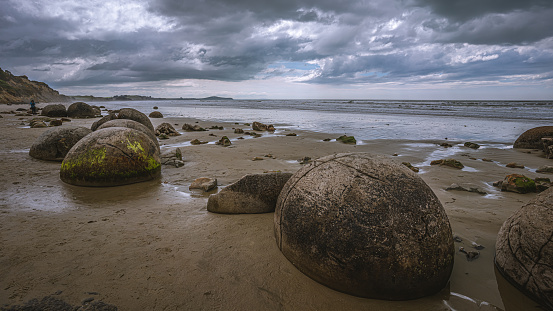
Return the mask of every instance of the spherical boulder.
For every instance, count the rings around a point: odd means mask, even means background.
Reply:
[[[553,195],[553,187],[540,194],[516,212],[504,222],[498,234],[496,244],[495,264],[501,274],[516,287],[542,304],[548,310],[553,310],[553,245],[552,241],[553,233]]]
[[[96,112],[94,111],[93,107],[83,102],[76,102],[72,104],[67,108],[67,115],[68,117],[77,118],[92,118],[96,116]]]
[[[162,118],[164,117],[162,113],[158,111],[154,111],[150,113],[149,116],[151,118]]]
[[[535,149],[543,150],[543,143],[540,138],[547,137],[553,137],[553,126],[542,126],[530,129],[525,132],[518,137],[513,146],[514,148]]]
[[[154,133],[144,125],[138,122],[132,120],[124,119],[115,119],[106,122],[99,126],[96,130],[113,127],[122,127],[129,128],[141,131],[145,134],[159,147],[159,143]]]
[[[117,186],[150,180],[160,177],[161,169],[159,148],[155,144],[147,135],[140,131],[131,128],[113,127],[98,130],[86,136],[71,148],[62,163],[60,173],[61,180],[69,184],[80,186]]]
[[[101,125],[109,121],[117,119],[117,115],[114,113],[109,113],[108,115],[104,116],[92,124],[91,129],[93,131],[97,130]]]
[[[143,124],[149,128],[152,132],[156,132],[149,118],[143,113],[135,109],[131,108],[121,108],[118,114],[118,118],[121,119],[127,119],[136,121]]]
[[[313,279],[336,290],[361,297],[394,300],[414,299],[436,293],[447,285],[453,266],[454,248],[450,224],[443,207],[428,185],[411,170],[382,156],[360,153],[334,155],[321,158],[303,167],[290,178],[279,195],[274,216],[276,241],[283,254],[301,271]]]
[[[63,126],[65,127],[51,128],[40,135],[30,148],[29,155],[34,158],[43,160],[56,161],[63,161],[66,155],[73,146],[85,136],[92,132],[90,129],[82,127],[70,126]]]
[[[67,110],[65,106],[61,104],[51,104],[46,106],[42,109],[41,114],[42,116],[55,117],[67,117]]]

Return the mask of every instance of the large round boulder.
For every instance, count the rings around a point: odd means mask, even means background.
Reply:
[[[454,246],[450,224],[444,209],[436,196],[425,182],[407,167],[381,156],[363,153],[329,155],[303,167],[290,178],[279,195],[274,216],[276,241],[283,254],[301,271],[318,282],[342,292],[363,297],[392,300],[408,300],[434,294],[446,286],[453,267]]]
[[[98,129],[101,125],[109,121],[117,119],[117,115],[114,113],[109,113],[93,123],[91,127],[91,130],[94,131]]]
[[[67,117],[67,110],[65,106],[61,104],[49,104],[42,109],[41,114],[42,116],[55,117]]]
[[[155,134],[148,128],[144,125],[138,122],[132,120],[124,119],[116,119],[105,122],[96,129],[98,130],[113,127],[121,127],[130,128],[141,131],[145,134],[159,147],[159,143]]]
[[[155,130],[148,116],[141,112],[135,109],[131,108],[121,108],[118,114],[118,118],[121,119],[127,119],[136,121],[148,127],[151,131],[155,133]]]
[[[530,129],[525,132],[518,137],[513,146],[514,148],[535,149],[543,150],[543,143],[541,138],[548,137],[553,137],[553,126],[543,126]]]
[[[51,128],[40,135],[30,148],[29,155],[34,158],[43,160],[56,161],[63,161],[66,155],[73,146],[85,136],[92,132],[90,129],[82,127],[70,126],[65,126],[63,127]]]
[[[150,180],[160,177],[161,169],[159,148],[155,144],[147,135],[140,131],[134,129],[118,127],[99,129],[93,132],[82,139],[69,151],[62,163],[60,173],[61,180],[72,185],[85,186],[117,186]]]
[[[72,104],[67,108],[67,116],[73,118],[92,118],[96,116],[96,113],[93,108],[89,105],[83,102],[76,102]]]
[[[498,234],[496,244],[495,264],[501,274],[509,281],[524,292],[545,306],[547,310],[553,310],[553,225],[553,187],[540,194],[534,199],[524,206],[505,221]]]

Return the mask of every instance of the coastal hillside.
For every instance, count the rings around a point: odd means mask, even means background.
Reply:
[[[15,76],[9,71],[5,71],[0,68],[0,104],[13,104],[28,103],[32,100],[38,103],[43,102],[56,102],[69,101],[70,99],[64,95],[59,94],[59,92],[51,88],[44,82],[33,81],[29,80],[27,76]]]

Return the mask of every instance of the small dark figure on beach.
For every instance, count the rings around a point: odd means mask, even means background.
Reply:
[[[30,104],[31,108],[31,111],[34,116],[36,113],[36,106],[34,100],[31,100]]]

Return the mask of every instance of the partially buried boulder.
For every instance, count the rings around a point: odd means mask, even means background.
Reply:
[[[164,134],[170,136],[180,136],[181,134],[177,131],[175,129],[170,123],[163,123],[156,127],[155,131],[155,135],[158,136],[162,134]]]
[[[92,132],[90,129],[82,127],[70,126],[63,127],[50,129],[41,134],[33,144],[30,149],[29,154],[32,157],[37,159],[53,161],[62,161],[71,148],[80,140],[87,135]]]
[[[269,173],[267,174],[253,174],[245,176],[233,184],[226,187],[218,193],[210,195],[208,200],[207,207],[208,211],[217,213],[236,214],[268,213],[274,211],[278,196],[281,190],[284,185],[292,175],[291,173]]]
[[[158,111],[154,111],[150,113],[149,116],[151,118],[162,118],[164,117],[162,113]]]
[[[42,109],[41,114],[42,116],[55,117],[67,117],[67,110],[65,106],[61,104],[51,104],[46,106]]]
[[[159,143],[156,137],[152,131],[144,125],[138,122],[132,120],[124,119],[115,119],[104,123],[96,129],[101,129],[113,127],[122,127],[129,128],[141,131],[142,132],[148,136],[158,147]]]
[[[159,149],[147,135],[140,131],[134,129],[118,127],[97,130],[79,141],[68,153],[62,163],[60,173],[61,180],[72,185],[83,186],[116,186],[151,180],[160,177],[161,169]]]
[[[519,136],[512,147],[516,148],[535,149],[543,150],[543,144],[540,138],[547,137],[553,137],[553,126],[541,126],[528,130]]]
[[[503,276],[518,288],[541,303],[548,310],[553,310],[553,245],[552,241],[553,227],[553,188],[541,193],[541,194],[517,211],[504,222],[498,234],[496,244],[495,265]]]
[[[193,183],[189,186],[189,190],[195,189],[202,190],[205,192],[207,192],[217,187],[217,179],[215,178],[202,177],[194,180]]]
[[[89,105],[83,102],[76,102],[72,104],[67,108],[67,116],[73,118],[94,118],[96,115],[96,113],[92,106]]]
[[[321,158],[303,167],[290,178],[282,190],[278,200],[274,216],[276,241],[283,254],[301,271],[318,282],[342,292],[363,297],[393,300],[407,300],[435,294],[446,286],[453,268],[454,256],[454,247],[451,229],[446,213],[439,200],[426,183],[408,168],[385,157],[363,153],[333,155]]]

